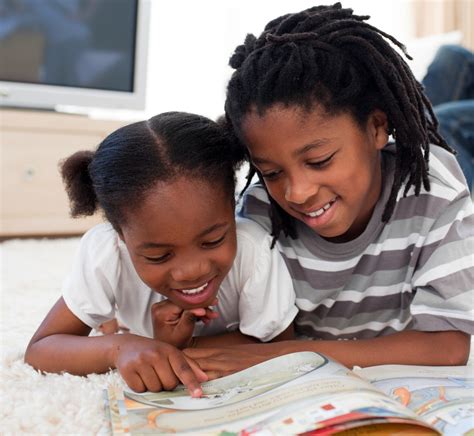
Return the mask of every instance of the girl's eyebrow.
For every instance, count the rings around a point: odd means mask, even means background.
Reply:
[[[200,233],[197,236],[197,238],[200,238],[216,230],[218,230],[229,226],[229,222],[223,222],[221,223],[217,223],[205,229]],[[144,242],[137,247],[137,249],[144,249],[157,248],[170,247],[174,245],[172,244],[166,243],[148,242]]]

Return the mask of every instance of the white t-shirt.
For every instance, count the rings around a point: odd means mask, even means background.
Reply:
[[[219,313],[219,317],[208,324],[197,323],[194,335],[212,335],[240,329],[242,333],[255,337],[263,341],[269,341],[282,332],[289,326],[298,312],[291,278],[285,263],[277,248],[270,250],[271,236],[257,224],[244,218],[237,218],[237,253],[233,266],[218,291],[218,303],[215,309]],[[152,290],[142,282],[135,270],[126,247],[110,224],[106,223],[97,225],[86,233],[81,240],[79,251],[70,274],[65,280],[62,291],[64,300],[69,309],[82,321],[92,328],[97,328],[100,324],[117,316],[132,333],[148,337],[153,337],[151,314],[151,305],[166,298]]]

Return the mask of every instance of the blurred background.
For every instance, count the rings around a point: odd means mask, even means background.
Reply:
[[[59,89],[73,96],[82,93],[76,88],[103,90],[118,97],[110,106],[116,110],[95,113],[100,117],[144,118],[159,112],[178,109],[201,113],[215,119],[222,111],[226,84],[231,73],[227,62],[235,47],[242,42],[247,33],[259,34],[268,21],[284,13],[295,12],[320,3],[313,0],[199,0],[32,0],[0,0],[0,82],[0,88],[6,96],[6,82],[38,83],[52,85],[35,101],[28,101],[29,95],[22,97],[25,106],[51,105],[58,102],[73,112],[75,100],[62,100]],[[393,35],[406,45],[414,60],[410,63],[417,78],[421,79],[438,46],[444,43],[460,43],[469,48],[474,48],[474,0],[347,0],[342,2],[343,6],[353,8],[358,15],[371,15],[369,23]],[[101,108],[106,105],[107,93],[97,98],[90,92],[90,98],[77,104],[87,108],[87,113],[91,114],[91,108]],[[146,100],[146,104],[138,104],[130,99],[121,101],[119,97],[131,92],[135,86]],[[135,15],[137,6],[139,10],[146,8],[146,16],[141,16],[137,24]]]
[[[223,113],[226,85],[232,73],[228,60],[236,47],[243,42],[247,33],[260,34],[267,22],[283,14],[302,10],[321,3],[313,0],[0,0],[0,238],[44,236],[79,235],[100,220],[100,216],[74,220],[69,217],[69,206],[58,170],[58,162],[78,150],[95,148],[108,133],[125,124],[150,117],[160,112],[176,110],[199,113],[214,119]],[[421,80],[439,47],[446,44],[461,44],[472,50],[474,46],[474,0],[344,0],[341,6],[353,8],[357,15],[370,15],[369,23],[394,36],[405,45],[413,60],[408,61],[417,79]],[[472,173],[472,156],[467,152],[465,163]],[[243,176],[240,172],[238,188],[242,186]]]

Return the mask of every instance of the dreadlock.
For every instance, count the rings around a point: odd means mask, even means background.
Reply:
[[[349,111],[361,127],[365,126],[369,116],[377,108],[387,113],[390,134],[396,139],[396,165],[393,185],[382,216],[382,221],[387,222],[392,215],[402,183],[406,181],[403,196],[414,185],[415,195],[419,195],[422,186],[429,191],[428,168],[430,142],[453,152],[437,131],[438,123],[421,85],[414,77],[408,65],[390,43],[396,46],[408,59],[412,59],[398,40],[365,22],[370,17],[354,15],[352,9],[343,8],[339,2],[331,6],[316,6],[298,13],[287,14],[270,21],[258,38],[251,34],[247,35],[244,44],[238,46],[230,59],[229,65],[235,69],[227,88],[226,117],[239,137],[243,139],[241,127],[245,115],[254,109],[261,115],[274,104],[282,102],[285,106],[296,105],[308,111],[316,105],[320,105],[329,116]],[[274,243],[281,232],[295,238],[296,230],[293,220],[270,196],[270,214]],[[254,166],[250,165],[245,191],[256,173],[264,186],[263,180]]]

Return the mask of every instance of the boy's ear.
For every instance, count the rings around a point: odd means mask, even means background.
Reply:
[[[389,128],[388,123],[388,118],[385,112],[379,109],[375,109],[369,117],[368,124],[369,131],[372,135],[375,145],[376,149],[380,150],[387,144],[389,135],[388,132]]]

